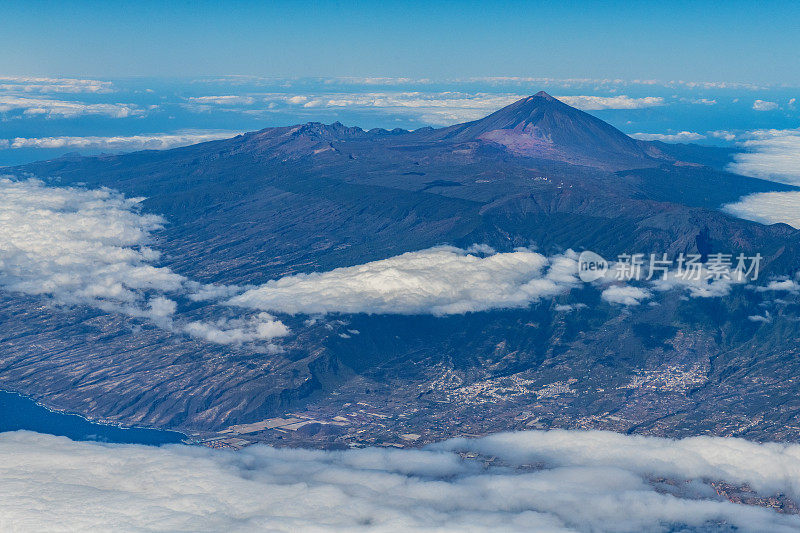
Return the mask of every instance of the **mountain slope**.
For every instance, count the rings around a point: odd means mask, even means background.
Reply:
[[[217,432],[229,426],[305,410],[332,418],[342,415],[344,403],[385,405],[387,418],[357,415],[341,435],[333,425],[318,433],[264,433],[248,437],[254,440],[305,439],[324,444],[349,442],[361,428],[391,443],[400,435],[428,431],[424,439],[529,426],[604,427],[618,430],[669,433],[658,421],[684,411],[708,417],[680,431],[758,434],[800,408],[784,372],[800,377],[793,358],[799,334],[792,307],[773,312],[771,323],[747,319],[762,313],[770,293],[742,289],[729,299],[685,300],[676,293],[654,294],[656,305],[628,314],[587,289],[570,300],[555,297],[522,310],[499,310],[448,317],[345,314],[306,321],[304,316],[281,316],[293,332],[281,354],[212,345],[91,309],[43,309],[40,299],[4,293],[0,301],[0,387],[29,393],[49,405],[119,422],[179,428],[186,431]],[[712,251],[762,253],[769,276],[792,276],[800,258],[800,233],[784,225],[767,226],[734,218],[714,209],[746,193],[791,187],[672,162],[596,118],[539,93],[473,123],[411,132],[361,129],[315,123],[263,130],[229,139],[165,151],[54,160],[10,170],[67,185],[108,186],[132,197],[144,196],[143,210],[164,216],[169,224],[155,235],[164,266],[201,283],[260,284],[288,274],[316,272],[360,264],[442,244],[487,244],[502,252],[535,244],[545,254],[588,248],[610,258],[629,252],[697,253],[699,235]],[[734,390],[742,390],[759,410],[780,400],[782,412],[750,426],[751,403],[727,404]],[[754,343],[770,349],[758,362],[746,359]],[[654,374],[673,388],[653,388]],[[676,385],[674,375],[687,376],[686,387]],[[204,318],[203,305],[190,311]],[[756,383],[769,383],[763,396]]]

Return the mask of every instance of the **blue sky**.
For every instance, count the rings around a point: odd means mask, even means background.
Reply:
[[[662,2],[460,2],[280,2],[47,2],[6,0],[3,5],[0,70],[8,74],[41,74],[83,77],[158,76],[188,76],[234,74],[269,76],[402,76],[446,78],[472,76],[524,76],[682,79],[800,84],[800,31],[796,22],[800,17],[798,2]]]

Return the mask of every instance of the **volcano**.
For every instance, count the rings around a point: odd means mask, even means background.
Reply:
[[[457,141],[478,141],[497,144],[518,155],[563,161],[569,163],[596,167],[608,170],[617,170],[655,166],[671,159],[652,144],[633,139],[609,124],[589,114],[572,107],[542,91],[524,98],[477,121],[456,125],[435,131],[432,137]]]
[[[270,156],[282,156],[290,159],[337,150],[337,143],[367,141],[384,145],[394,145],[410,143],[429,143],[433,145],[484,145],[496,147],[516,156],[555,161],[610,171],[655,167],[666,162],[675,161],[653,143],[636,140],[596,117],[572,107],[542,91],[534,95],[523,98],[479,120],[437,129],[425,128],[413,131],[376,129],[365,131],[356,127],[346,127],[339,123],[327,125],[313,122],[289,127],[269,128],[237,138],[230,146],[232,151]]]
[[[391,444],[414,432],[428,442],[458,435],[537,427],[592,427],[661,435],[718,434],[797,441],[800,375],[798,301],[774,303],[769,293],[738,286],[728,298],[689,298],[676,291],[652,291],[652,303],[626,314],[589,286],[518,309],[498,309],[451,316],[343,313],[306,320],[306,316],[280,315],[291,330],[279,352],[213,344],[98,310],[44,306],[37,295],[0,294],[0,388],[23,392],[53,407],[129,425],[148,425],[213,437],[231,427],[301,413],[313,419],[348,423],[305,426],[297,431],[265,430],[245,437],[251,441],[345,447],[369,434]],[[723,172],[719,149],[637,141],[601,120],[540,91],[476,121],[437,129],[385,130],[313,123],[267,128],[228,139],[162,151],[58,159],[2,170],[7,174],[55,179],[54,186],[109,187],[129,197],[145,197],[140,209],[169,221],[154,236],[163,266],[198,282],[252,287],[287,276],[355,266],[445,244],[508,252],[533,245],[546,256],[588,249],[608,259],[628,252],[762,254],[764,278],[792,280],[800,260],[800,232],[782,224],[768,226],[732,217],[718,209],[746,194],[796,188]],[[203,302],[183,302],[181,311],[197,318],[217,319]],[[769,310],[768,321],[752,321]]]

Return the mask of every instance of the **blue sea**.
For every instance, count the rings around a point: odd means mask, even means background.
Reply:
[[[16,393],[0,391],[0,433],[10,431],[25,430],[54,435],[67,437],[73,440],[152,445],[159,445],[171,443],[180,443],[186,440],[186,436],[178,432],[146,428],[125,428],[113,425],[94,423],[80,416],[52,411],[38,404],[31,399]]]

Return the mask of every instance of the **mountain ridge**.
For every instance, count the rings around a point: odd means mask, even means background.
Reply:
[[[266,128],[238,136],[241,146],[235,147],[236,152],[250,151],[257,154],[272,153],[290,157],[298,157],[337,149],[329,143],[365,140],[410,143],[421,142],[476,143],[495,146],[518,156],[550,160],[613,171],[652,167],[676,160],[652,143],[634,139],[600,119],[566,104],[541,90],[534,95],[523,98],[478,120],[439,128],[426,127],[413,130],[375,128],[368,130],[355,126],[346,126],[337,121],[331,124],[312,122],[290,126]]]

